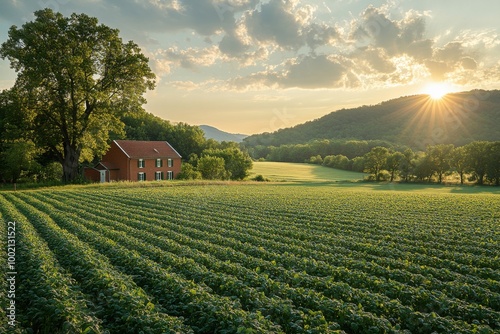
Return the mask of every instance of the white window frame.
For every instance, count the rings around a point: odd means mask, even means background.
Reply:
[[[173,180],[174,178],[174,176],[173,171],[167,171],[167,180]]]
[[[164,173],[160,171],[156,171],[155,174],[155,180],[158,181],[164,180],[163,179],[162,175]]]
[[[173,167],[173,159],[169,158],[168,157],[167,162],[168,167]]]
[[[138,175],[138,181],[143,181],[147,180],[145,178],[145,173],[143,172],[139,172]]]
[[[138,159],[138,168],[145,168],[145,160],[143,159]]]
[[[157,160],[156,158],[156,167],[158,168],[162,167],[162,159],[158,158]]]

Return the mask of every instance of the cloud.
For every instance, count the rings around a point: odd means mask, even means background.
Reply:
[[[342,80],[347,71],[346,67],[334,59],[325,55],[321,55],[319,56],[306,56],[298,59],[298,62],[291,64],[286,73],[280,80],[280,85],[284,87],[293,87],[314,89],[315,88],[334,88],[343,85]]]
[[[407,12],[404,18],[398,21],[392,20],[379,8],[369,6],[363,13],[360,20],[355,22],[355,29],[352,37],[358,45],[370,46],[376,48],[382,48],[390,56],[398,56],[407,54],[421,60],[426,58],[432,54],[432,41],[425,38],[425,14],[412,11]]]
[[[229,56],[234,57],[238,57],[244,55],[246,51],[250,48],[250,45],[245,43],[240,37],[233,33],[229,33],[224,36],[219,44],[219,48],[221,52]]]
[[[330,44],[341,37],[336,29],[336,28],[323,23],[313,23],[304,29],[305,42],[312,50],[320,46],[326,45]]]
[[[130,23],[135,26],[141,25],[141,28],[154,31],[176,31],[186,29],[192,29],[198,34],[204,36],[210,36],[223,29],[234,24],[234,14],[239,11],[252,8],[256,5],[257,0],[237,1],[197,0],[198,1],[182,0],[159,1],[151,0],[147,1],[121,0],[107,0],[107,3],[112,4],[121,12],[121,17],[130,17]]]
[[[159,76],[163,76],[171,73],[172,68],[178,68],[180,67],[186,69],[196,70],[200,67],[207,67],[213,65],[220,57],[220,52],[216,46],[211,46],[207,48],[194,48],[180,49],[176,47],[156,51],[151,55],[153,59],[152,62],[155,73]]]
[[[461,60],[461,64],[463,69],[468,70],[474,70],[476,69],[478,65],[476,61],[473,58],[469,57],[463,57]]]
[[[99,19],[101,23],[121,29],[123,37],[134,39],[149,57],[152,68],[159,78],[169,77],[176,86],[188,88],[207,81],[207,73],[223,73],[222,78],[211,77],[219,89],[285,89],[290,88],[315,89],[361,87],[365,89],[387,85],[401,85],[421,79],[475,81],[482,75],[494,79],[489,73],[498,73],[499,64],[496,56],[500,50],[500,38],[496,29],[468,30],[450,29],[447,35],[430,35],[427,24],[434,19],[431,12],[397,9],[394,1],[387,1],[385,5],[378,7],[370,5],[346,20],[336,13],[342,6],[328,8],[325,1],[279,0],[94,0],[44,0],[31,2],[6,0],[2,2],[1,19],[17,25],[31,18],[34,11],[41,9],[41,4],[51,4],[65,15],[84,12]],[[187,74],[179,69],[205,74],[198,77],[188,73],[190,84],[184,85],[180,76]]]
[[[390,73],[396,70],[396,68],[393,63],[387,55],[383,49],[375,48],[366,48],[359,50],[358,54],[353,54],[351,57],[356,64],[360,72],[371,73],[369,72],[384,73]]]
[[[347,55],[355,64],[355,71],[367,81],[372,80],[374,82],[387,80],[387,83],[399,83],[404,84],[415,80],[420,76],[429,76],[435,81],[452,80],[458,77],[475,76],[479,74],[475,72],[482,66],[478,59],[484,49],[493,48],[500,44],[500,39],[494,34],[488,33],[465,31],[461,33],[453,40],[443,45],[437,45],[439,38],[432,39],[427,36],[426,21],[432,16],[428,13],[411,10],[402,14],[401,19],[392,19],[387,8],[377,8],[370,5],[359,17],[351,22],[352,32],[347,39],[355,46],[354,51]],[[414,71],[409,72],[402,70],[399,66],[401,59]]]
[[[263,89],[267,87],[282,88],[282,89],[291,88],[316,89],[321,88],[336,88],[353,85],[355,83],[348,83],[349,79],[355,77],[342,62],[330,56],[322,55],[308,55],[298,57],[294,59],[287,60],[277,68],[272,68],[243,77],[239,77],[231,81],[231,88],[239,90],[250,89]]]
[[[255,39],[261,42],[266,42],[275,43],[284,48],[294,49],[300,47],[303,43],[301,35],[302,22],[294,11],[295,7],[293,1],[276,0],[272,0],[268,3],[262,4],[260,10],[256,9],[246,14],[245,22],[248,33]]]

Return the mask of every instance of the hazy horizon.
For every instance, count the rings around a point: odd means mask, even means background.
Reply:
[[[310,0],[249,0],[149,1],[145,2],[101,0],[55,0],[34,2],[7,0],[0,3],[0,43],[6,40],[9,27],[33,20],[33,11],[49,7],[66,15],[82,12],[99,19],[100,23],[119,29],[122,39],[135,41],[150,59],[150,65],[157,76],[157,88],[147,94],[146,110],[167,120],[198,125],[206,124],[231,133],[253,134],[273,131],[315,119],[337,110],[382,102],[402,96],[443,91],[465,91],[473,89],[498,89],[500,85],[500,39],[498,35],[500,28],[496,15],[500,10],[500,2],[483,1],[472,4],[464,1],[413,1],[405,0],[383,1],[346,0],[332,1]],[[8,60],[0,60],[0,89],[11,88],[16,74],[10,69]],[[429,89],[430,83],[439,83],[437,87]]]

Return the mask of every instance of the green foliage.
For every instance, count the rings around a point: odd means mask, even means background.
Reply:
[[[62,179],[63,171],[62,166],[60,163],[56,162],[52,162],[43,167],[41,171],[40,180],[43,181],[59,181]]]
[[[352,171],[357,172],[363,172],[365,169],[365,161],[364,157],[355,157],[351,162],[352,167]]]
[[[291,128],[281,129],[272,133],[267,133],[250,136],[244,139],[244,145],[248,148],[258,148],[252,154],[265,151],[266,147],[278,147],[285,145],[307,144],[315,141],[320,142],[324,140],[339,140],[348,141],[354,139],[358,142],[350,148],[353,152],[358,149],[355,156],[362,156],[368,152],[363,145],[363,141],[381,140],[409,147],[415,150],[425,150],[427,145],[450,144],[461,146],[475,140],[500,141],[500,133],[498,129],[498,111],[500,100],[500,90],[490,91],[472,91],[447,95],[442,101],[431,101],[427,95],[408,96],[395,99],[375,105],[335,111],[318,119],[301,124]],[[343,154],[351,158],[355,158],[343,152],[334,151],[326,152],[319,151],[310,152],[308,157],[318,154],[324,156],[334,154]],[[255,159],[260,156],[252,155]]]
[[[202,175],[200,171],[196,170],[196,169],[193,165],[188,162],[184,162],[182,163],[181,172],[177,175],[177,179],[186,180],[194,180],[201,179]]]
[[[403,181],[408,182],[412,176],[412,172],[415,166],[414,161],[415,153],[409,148],[403,152],[403,157],[402,157],[400,162],[399,163],[399,173]]]
[[[485,141],[477,141],[469,144],[465,145],[464,149],[465,149],[467,157],[467,163],[469,170],[473,173],[473,177],[480,185],[484,183],[484,178],[487,172],[490,149],[489,150],[490,143]]]
[[[199,159],[197,165],[197,169],[201,174],[203,179],[212,180],[220,179],[221,180],[229,179],[230,176],[228,172],[225,168],[225,160],[221,157],[212,156],[208,155],[205,155]]]
[[[460,183],[463,184],[464,182],[464,175],[468,170],[468,161],[467,152],[466,148],[462,146],[463,147],[458,147],[453,150],[450,161],[451,165],[455,171],[459,174],[460,178]]]
[[[365,169],[376,177],[376,181],[380,181],[380,173],[385,166],[389,155],[389,151],[384,147],[374,147],[370,152],[365,155]]]
[[[10,93],[16,97],[25,127],[31,131],[32,139],[39,148],[53,152],[63,165],[64,181],[73,181],[78,175],[79,162],[90,159],[107,151],[110,132],[120,133],[124,127],[119,117],[125,112],[132,112],[140,110],[145,101],[143,94],[154,87],[154,75],[149,68],[148,60],[141,52],[140,48],[133,42],[124,43],[118,35],[118,31],[98,23],[97,19],[82,14],[66,17],[49,9],[45,9],[35,12],[35,20],[24,24],[21,28],[12,25],[9,31],[9,39],[0,47],[0,56],[9,60],[13,69],[17,72],[16,82]]]
[[[386,168],[387,170],[390,174],[390,182],[393,182],[395,178],[397,172],[398,172],[402,162],[404,158],[404,155],[400,152],[394,152],[390,154],[389,154],[386,161]]]
[[[188,162],[183,164],[183,169],[178,177],[182,179],[195,179],[200,178],[212,180],[213,179],[222,179],[241,180],[247,177],[250,169],[252,168],[252,161],[248,154],[240,149],[236,143],[232,142],[224,142],[220,143],[209,140],[207,143],[209,147],[203,150],[200,157],[195,153],[190,154]]]
[[[442,183],[442,178],[445,173],[450,170],[451,166],[452,152],[453,154],[454,146],[451,144],[449,145],[441,144],[440,145],[428,146],[427,149],[426,155],[428,158],[432,169],[438,176],[438,183]]]
[[[245,144],[241,145],[248,150],[253,159],[265,158],[270,161],[285,162],[303,162],[307,160],[312,156],[320,155],[322,157],[330,155],[343,155],[351,159],[366,154],[374,147],[381,146],[389,148],[393,148],[395,146],[387,142],[379,141],[330,140],[316,140],[306,144],[284,144],[277,147],[273,146],[265,147],[261,145],[254,148]]]
[[[306,162],[313,164],[316,164],[321,165],[323,162],[323,157],[322,159],[321,155],[317,155],[315,156],[311,156]]]
[[[345,170],[349,170],[351,169],[351,165],[350,160],[345,156],[340,154],[338,155],[330,155],[325,157],[323,161],[323,166]]]
[[[139,111],[132,113],[127,113],[121,119],[125,125],[125,133],[123,137],[130,140],[168,141],[176,150],[180,155],[186,159],[191,154],[195,154],[200,155],[202,151],[206,146],[207,142],[204,137],[203,132],[199,127],[189,125],[185,123],[181,123],[173,124],[168,121],[154,115],[145,111]]]
[[[2,151],[0,151],[0,174],[4,180],[16,183],[22,176],[28,176],[36,171],[39,166],[35,160],[37,154],[37,150],[33,142],[24,140],[15,140],[17,141],[8,142],[3,144]]]
[[[495,142],[489,144],[488,160],[486,164],[487,166],[487,172],[486,170],[488,180],[498,186],[500,186],[500,142]]]
[[[258,174],[260,175],[257,175],[250,180],[261,182],[266,182],[271,181],[263,176],[264,175]]]
[[[224,167],[228,174],[230,179],[235,180],[242,180],[248,176],[248,172],[252,167],[252,161],[249,155],[241,150],[235,145],[220,149],[207,149],[202,152],[202,157],[204,156],[221,157],[224,161]]]
[[[322,166],[345,170],[360,172],[366,171],[372,174],[371,180],[387,180],[391,182],[397,180],[408,182],[413,180],[442,183],[445,176],[450,175],[456,172],[460,178],[461,185],[469,172],[469,179],[480,184],[487,182],[491,184],[500,185],[500,161],[499,142],[473,142],[468,145],[456,148],[451,145],[441,144],[427,147],[425,152],[415,152],[407,147],[403,152],[391,150],[381,146],[374,147],[367,153],[362,156],[351,159],[341,154],[335,155],[326,155],[322,160]],[[306,160],[310,163],[319,163],[321,156],[317,155]],[[270,150],[276,152],[285,152],[284,147]],[[324,140],[320,145],[327,145]]]

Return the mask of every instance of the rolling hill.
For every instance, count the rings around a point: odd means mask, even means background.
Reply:
[[[426,95],[418,95],[402,97],[371,106],[363,106],[356,108],[339,110],[312,121],[289,128],[279,130],[275,132],[253,135],[244,139],[244,143],[248,147],[260,145],[267,146],[278,146],[288,144],[300,144],[322,139],[369,140],[382,140],[411,147],[415,149],[424,149],[427,144],[431,145],[444,143],[448,144],[463,145],[475,140],[483,140],[496,141],[500,140],[500,90],[494,90],[490,91],[478,90],[449,94],[440,99],[435,100]]]
[[[242,142],[243,139],[247,137],[247,135],[241,134],[236,134],[225,132],[214,127],[207,125],[200,125],[199,128],[201,128],[203,131],[206,139],[213,139],[220,142],[225,141]]]

